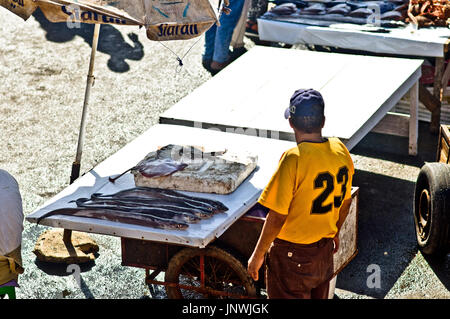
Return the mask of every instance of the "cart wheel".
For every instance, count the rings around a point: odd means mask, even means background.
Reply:
[[[253,281],[240,261],[229,253],[219,248],[212,246],[203,249],[195,248],[186,248],[180,251],[171,258],[165,276],[166,283],[174,283],[178,286],[166,286],[167,298],[176,299],[217,298],[223,298],[256,297],[256,289]]]
[[[434,255],[444,254],[448,252],[450,236],[450,165],[442,163],[427,163],[422,167],[416,182],[414,204],[414,218],[417,241],[422,252],[429,255]]]

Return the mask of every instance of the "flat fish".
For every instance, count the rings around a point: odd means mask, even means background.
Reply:
[[[184,169],[188,164],[177,162],[170,159],[167,158],[163,159],[156,159],[152,160],[144,161],[137,166],[132,169],[138,170],[143,176],[150,178],[162,176],[168,176],[176,172]]]
[[[185,223],[168,219],[155,217],[148,215],[116,210],[106,209],[75,208],[63,208],[48,212],[42,216],[37,221],[37,225],[42,219],[56,215],[64,215],[97,219],[136,225],[145,226],[162,229],[182,230],[186,229],[190,226]]]
[[[403,20],[403,15],[401,12],[397,11],[389,11],[381,15],[381,19],[384,20],[391,20],[398,21]]]
[[[320,3],[315,3],[303,9],[302,8],[300,12],[301,14],[312,15],[325,14],[326,12],[326,7],[324,4]]]
[[[342,3],[334,6],[327,11],[328,14],[337,14],[346,15],[351,11],[351,7],[344,3]]]
[[[373,11],[369,9],[365,8],[360,8],[355,10],[354,10],[349,13],[348,15],[352,17],[363,18],[365,18],[373,14]]]
[[[297,10],[297,8],[295,4],[291,3],[285,3],[278,5],[270,10],[270,12],[275,14],[278,15],[290,15],[296,12]]]

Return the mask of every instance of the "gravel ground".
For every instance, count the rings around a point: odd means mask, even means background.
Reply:
[[[0,76],[3,80],[0,95],[0,166],[16,177],[22,193],[25,215],[29,214],[68,185],[71,165],[74,160],[90,52],[90,42],[93,26],[85,25],[78,29],[69,29],[63,24],[51,24],[38,12],[26,22],[5,10],[0,10]],[[424,161],[434,161],[437,138],[428,133],[428,123],[421,123],[419,153],[417,157],[407,156],[407,140],[378,134],[370,134],[351,152],[357,171],[354,184],[360,187],[360,207],[358,237],[358,256],[338,275],[336,298],[347,299],[370,298],[450,298],[450,262],[448,256],[439,260],[424,257],[416,248],[412,218],[412,195],[417,174]],[[146,38],[145,31],[136,27],[102,26],[95,70],[96,82],[92,90],[85,144],[83,149],[82,172],[87,171],[157,123],[160,114],[211,77],[201,66],[203,37],[192,40],[166,43],[170,50]],[[96,262],[81,267],[80,287],[72,275],[66,272],[66,266],[38,262],[32,251],[38,236],[48,228],[25,222],[22,250],[26,271],[20,278],[21,288],[17,290],[17,297],[22,299],[87,298],[167,298],[162,287],[153,287],[151,292],[144,282],[144,270],[121,266],[120,238],[91,234],[101,248]],[[379,266],[380,273],[380,286],[371,288],[367,284],[371,265]],[[184,67],[179,71],[176,57],[172,51],[183,57]],[[254,44],[246,38],[246,46],[249,50]]]

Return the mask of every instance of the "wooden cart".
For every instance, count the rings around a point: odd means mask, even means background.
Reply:
[[[165,285],[168,298],[195,298],[200,296],[205,297],[234,298],[256,298],[260,296],[260,289],[265,287],[263,271],[264,265],[260,270],[259,282],[254,282],[247,272],[247,261],[250,257],[260,235],[265,218],[246,214],[231,225],[228,230],[206,247],[199,248],[126,238],[122,238],[122,265],[127,266],[137,267],[146,269],[146,284]],[[334,258],[334,273],[335,277],[357,254],[357,236],[358,188],[352,188],[352,203],[348,217],[343,226],[340,236],[341,248]],[[161,272],[165,272],[164,281],[155,279]],[[334,286],[331,293],[334,294]]]
[[[165,286],[169,298],[194,298],[196,294],[218,297],[257,297],[259,288],[264,287],[263,278],[256,284],[247,273],[247,262],[255,246],[265,218],[249,216],[249,212],[256,203],[259,195],[276,168],[280,155],[291,146],[292,142],[222,132],[174,125],[159,124],[154,126],[138,138],[82,176],[43,206],[25,218],[34,224],[44,214],[52,210],[73,205],[73,200],[82,197],[88,198],[94,193],[112,194],[118,191],[136,186],[131,172],[126,174],[114,183],[110,182],[109,177],[116,176],[137,163],[151,150],[159,146],[173,143],[183,145],[194,142],[206,146],[219,144],[223,147],[231,149],[241,145],[258,155],[258,167],[232,194],[222,195],[205,193],[200,196],[218,200],[228,207],[228,211],[190,226],[185,230],[168,230],[122,223],[71,216],[56,215],[41,220],[41,224],[65,229],[120,237],[122,242],[122,264],[126,266],[138,267],[146,269],[146,281],[150,284],[160,284]],[[341,231],[340,250],[336,257],[336,274],[356,255],[357,211],[358,188],[353,188],[353,202],[351,211]],[[165,277],[163,281],[156,280],[156,275],[165,271]]]

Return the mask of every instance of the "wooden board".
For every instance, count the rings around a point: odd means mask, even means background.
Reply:
[[[438,144],[437,161],[443,163],[450,163],[450,125],[440,125],[440,130]]]
[[[294,134],[283,115],[293,91],[300,88],[313,88],[322,92],[325,102],[325,112],[326,120],[323,132],[324,136],[336,136],[344,140],[349,149],[355,146],[417,82],[421,74],[421,60],[348,55],[264,47],[254,47],[209,81],[205,83],[160,116],[160,123],[185,125],[203,128],[212,128],[228,132],[295,141]]]
[[[341,228],[339,235],[340,247],[337,253],[333,256],[334,262],[334,274],[336,275],[356,256],[358,251],[357,247],[358,229],[359,198],[359,187],[352,187],[352,201],[349,212]]]

